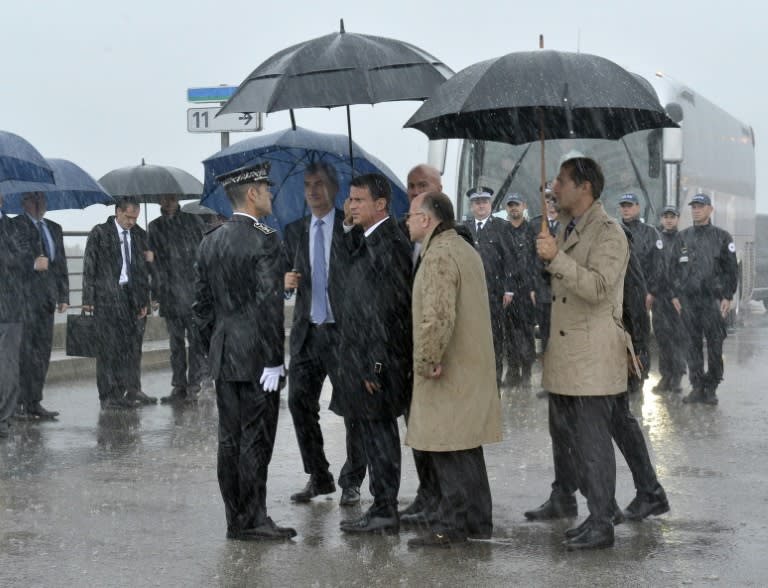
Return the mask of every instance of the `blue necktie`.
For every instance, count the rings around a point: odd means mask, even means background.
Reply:
[[[326,301],[327,279],[325,255],[325,241],[322,227],[324,224],[323,220],[319,219],[315,222],[315,229],[313,253],[312,258],[312,294],[311,317],[313,323],[318,324],[324,323],[327,319],[327,306]]]
[[[572,219],[568,224],[565,231],[565,239],[567,240],[571,233],[575,227],[576,223],[576,221]]]
[[[131,275],[131,263],[130,250],[128,242],[128,231],[123,229],[123,251],[126,267],[126,274],[130,282]]]
[[[52,248],[52,239],[48,228],[44,220],[39,220],[37,223],[38,228],[41,235],[41,239],[43,244],[43,249],[46,255],[51,262],[54,261],[54,252]]]

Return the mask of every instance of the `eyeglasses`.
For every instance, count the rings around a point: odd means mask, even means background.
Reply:
[[[416,212],[412,213],[406,213],[404,216],[405,220],[408,221],[411,217],[419,215],[423,215],[427,213],[424,212]]]

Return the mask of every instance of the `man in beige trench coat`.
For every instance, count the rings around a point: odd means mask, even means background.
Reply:
[[[599,199],[604,183],[604,177],[598,164],[592,159],[581,157],[567,160],[562,164],[552,189],[561,210],[560,218],[563,228],[556,238],[542,232],[537,239],[537,250],[552,278],[552,315],[550,339],[544,358],[543,387],[549,391],[549,416],[556,472],[570,470],[579,482],[579,489],[586,496],[590,517],[579,533],[563,543],[570,550],[608,547],[614,544],[612,516],[616,470],[611,434],[611,416],[616,409],[616,398],[626,390],[628,336],[622,325],[623,284],[629,256],[627,239],[617,221],[606,213]],[[554,487],[550,502],[559,498]]]
[[[434,546],[445,547],[474,538],[490,538],[492,530],[492,503],[482,445],[501,441],[501,409],[495,375],[495,363],[488,302],[482,260],[474,247],[457,232],[452,205],[446,194],[431,192],[417,196],[412,202],[407,220],[411,239],[422,244],[413,286],[412,306],[414,355],[414,381],[406,441],[414,449],[422,451],[431,462],[437,475],[440,495],[436,522],[429,533],[408,541],[410,547]]]

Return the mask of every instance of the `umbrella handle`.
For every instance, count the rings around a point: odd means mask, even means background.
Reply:
[[[546,184],[545,157],[545,140],[543,114],[541,109],[537,109],[539,116],[539,125],[541,152],[540,156],[541,178],[540,186],[541,194],[541,201],[542,211],[540,232],[546,234],[549,230],[549,226],[547,212],[547,204],[545,188]]]

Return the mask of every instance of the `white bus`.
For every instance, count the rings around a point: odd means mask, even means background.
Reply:
[[[755,221],[756,215],[754,137],[752,128],[738,120],[688,87],[657,74],[650,81],[640,78],[658,97],[672,119],[679,123],[681,128],[635,132],[617,141],[597,140],[555,140],[546,142],[546,178],[554,178],[562,159],[574,151],[593,158],[601,164],[606,177],[606,185],[601,197],[608,212],[618,217],[618,199],[626,192],[634,192],[641,201],[642,216],[648,224],[659,225],[659,213],[665,204],[678,205],[681,211],[681,229],[692,224],[686,203],[694,194],[705,193],[711,197],[715,209],[713,223],[731,232],[735,239],[740,267],[740,288],[734,303],[737,313],[741,303],[749,300],[755,284]],[[470,215],[466,190],[479,184],[495,190],[494,210],[502,210],[504,195],[515,191],[526,197],[531,217],[540,214],[540,149],[538,143],[520,145],[466,140],[460,142],[456,175],[455,204],[458,218],[463,219]],[[439,153],[439,149],[433,147],[431,154]]]

